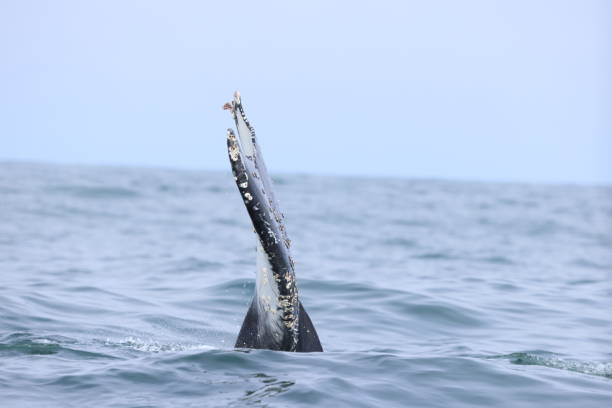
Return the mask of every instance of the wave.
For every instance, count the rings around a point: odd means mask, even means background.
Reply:
[[[47,187],[46,191],[50,193],[65,194],[81,198],[94,199],[118,199],[133,198],[141,196],[141,193],[133,189],[122,187],[104,186],[106,187],[98,186],[84,186],[60,185],[60,186]]]
[[[569,371],[612,379],[612,362],[604,362],[584,361],[573,359],[569,359],[563,358],[554,353],[543,351],[528,351],[488,357],[494,359],[508,359],[510,363],[518,365],[529,365],[540,366]]]
[[[31,355],[60,355],[74,359],[117,359],[117,357],[109,354],[84,350],[80,348],[81,344],[76,340],[67,337],[54,335],[50,336],[37,336],[27,332],[17,332],[5,336],[0,339],[0,356]]]

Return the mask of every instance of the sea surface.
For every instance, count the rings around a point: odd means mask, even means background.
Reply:
[[[234,349],[234,343],[255,287],[255,235],[230,173],[163,169],[55,165],[0,162],[0,407],[598,407],[612,407],[612,187],[468,182],[429,180],[275,175],[276,190],[292,241],[300,296],[321,337],[325,353],[298,353]]]

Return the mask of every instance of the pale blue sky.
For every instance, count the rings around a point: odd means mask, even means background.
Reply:
[[[220,108],[238,88],[257,131],[270,171],[524,181],[612,183],[612,1],[463,1],[277,2],[168,1],[0,1],[0,159],[226,169],[225,129],[233,125],[229,115]]]

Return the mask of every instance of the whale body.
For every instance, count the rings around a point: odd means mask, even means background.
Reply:
[[[256,259],[257,271],[255,293],[237,338],[235,348],[269,349],[282,351],[311,352],[323,351],[317,333],[311,320],[299,299],[294,264],[290,251],[291,244],[284,223],[284,217],[274,196],[271,180],[269,176],[253,129],[245,114],[239,93],[235,92],[232,102],[224,104],[224,109],[231,111],[238,135],[230,128],[227,132],[227,140],[228,154],[234,179],[251,220],[257,237]]]

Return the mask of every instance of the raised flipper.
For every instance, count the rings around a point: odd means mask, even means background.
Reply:
[[[255,348],[263,348],[276,350],[309,352],[322,350],[318,336],[310,319],[299,300],[294,270],[294,264],[290,254],[290,241],[287,235],[283,220],[284,216],[279,209],[261,152],[257,144],[254,130],[245,115],[239,95],[236,91],[233,102],[225,104],[224,108],[231,111],[237,127],[238,137],[229,128],[227,143],[230,162],[235,180],[258,238],[257,253],[257,274],[255,295],[245,318],[236,343],[236,347]]]

